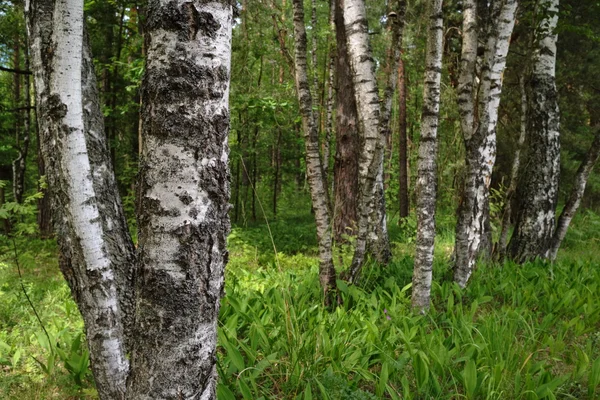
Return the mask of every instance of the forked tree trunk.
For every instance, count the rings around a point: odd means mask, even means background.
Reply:
[[[42,153],[45,163],[54,217],[54,226],[61,252],[60,267],[69,284],[85,323],[87,340],[97,389],[101,399],[123,399],[129,363],[126,354],[128,350],[127,335],[128,321],[132,321],[134,251],[123,214],[104,133],[103,119],[99,104],[93,65],[84,33],[83,1],[75,0],[31,0],[26,3],[26,14],[31,57],[35,83],[37,111]]]
[[[544,259],[550,257],[550,246],[555,227],[555,212],[558,196],[558,184],[560,168],[559,109],[555,82],[556,48],[557,37],[554,32],[558,19],[558,0],[540,0],[539,7],[544,16],[540,21],[532,55],[532,73],[527,85],[528,93],[527,136],[529,143],[529,167],[523,183],[518,192],[519,204],[515,229],[509,245],[509,252],[512,259],[522,262],[538,257]]]
[[[329,305],[331,301],[331,293],[334,289],[336,284],[336,275],[332,255],[332,248],[331,221],[328,203],[328,196],[319,149],[318,127],[316,123],[315,113],[312,108],[313,102],[308,79],[306,55],[307,51],[307,40],[304,22],[304,15],[303,0],[293,0],[294,44],[295,83],[303,124],[306,159],[306,166],[312,202],[314,210],[319,248],[319,275],[324,295],[325,304]]]
[[[416,191],[417,195],[417,227],[416,252],[412,284],[412,307],[415,312],[423,313],[429,308],[432,277],[435,233],[435,210],[437,186],[436,162],[437,152],[437,132],[439,120],[440,90],[442,63],[443,20],[442,9],[442,0],[430,0],[428,14],[429,18],[424,86],[424,100],[421,121],[421,133],[418,158]]]
[[[511,170],[510,181],[505,197],[505,205],[502,218],[502,225],[498,243],[496,249],[498,256],[498,260],[503,261],[506,255],[509,229],[513,212],[512,205],[517,188],[519,171],[521,160],[521,154],[526,137],[527,125],[527,99],[525,83],[525,76],[524,74],[519,77],[519,84],[521,96],[521,117],[520,130]]]
[[[369,230],[369,216],[371,212],[376,212],[371,204],[382,162],[384,147],[380,129],[380,108],[374,61],[371,55],[368,36],[367,17],[364,0],[344,0],[343,15],[353,82],[362,139],[362,147],[359,161],[358,228],[355,251],[348,275],[349,282],[356,282],[364,261]]]
[[[551,241],[549,258],[553,261],[556,259],[557,253],[569,227],[571,221],[579,207],[584,194],[587,181],[592,170],[600,155],[600,127],[596,127],[597,130],[595,138],[579,168],[576,174],[570,195],[559,217],[555,231]]]
[[[336,122],[335,126],[336,144],[336,153],[334,161],[334,185],[335,199],[333,221],[334,236],[336,243],[346,242],[346,237],[356,235],[358,188],[358,177],[359,141],[357,109],[347,48],[343,9],[344,4],[343,0],[335,0],[335,25],[337,50],[336,65]]]
[[[230,228],[228,213],[230,192],[228,163],[229,99],[229,85],[233,15],[231,1],[200,2],[153,0],[149,2],[146,28],[149,38],[145,76],[142,84],[144,137],[138,203],[140,269],[136,284],[136,328],[127,399],[216,399],[217,372],[216,365],[217,319],[224,286],[224,269],[227,261],[226,238]]]
[[[470,7],[465,10],[463,55],[465,59],[459,80],[459,101],[466,152],[467,177],[459,209],[459,217],[456,230],[456,243],[454,255],[454,279],[461,287],[465,287],[478,259],[478,255],[490,246],[489,211],[489,187],[496,156],[496,131],[502,84],[502,78],[514,23],[517,4],[517,0],[506,0],[501,3],[493,3],[489,11],[488,26],[481,30],[486,32],[484,38],[485,48],[482,63],[481,74],[477,97],[477,113],[474,108],[475,101],[471,102],[474,95],[473,83],[475,78],[474,63],[476,56],[477,35],[474,21],[475,3],[471,2]]]

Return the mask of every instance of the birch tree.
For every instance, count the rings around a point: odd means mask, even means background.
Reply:
[[[359,162],[359,192],[357,237],[355,250],[352,262],[348,272],[349,282],[355,282],[364,262],[369,230],[369,217],[372,212],[377,212],[371,204],[379,170],[382,162],[384,144],[381,136],[380,125],[380,108],[374,61],[369,46],[367,19],[365,5],[363,0],[343,0],[343,14],[348,52],[352,74],[352,80],[355,93],[362,144]]]
[[[229,90],[232,25],[232,6],[228,0],[207,3],[203,2],[153,0],[149,2],[146,30],[148,36],[147,63],[143,86],[143,132],[144,140],[138,190],[139,249],[140,269],[136,282],[136,326],[127,397],[131,399],[198,398],[215,398],[217,378],[216,363],[217,320],[224,283],[224,268],[227,260],[226,239],[229,232],[229,172],[228,168]]]
[[[478,256],[490,239],[485,237],[491,233],[486,228],[486,220],[489,216],[489,187],[496,156],[496,133],[503,75],[516,13],[517,0],[509,0],[492,2],[488,11],[487,24],[478,31],[483,32],[484,50],[479,84],[475,86],[478,36],[477,23],[477,1],[469,0],[464,3],[463,42],[461,69],[459,80],[459,108],[466,151],[466,163],[467,173],[463,194],[459,208],[454,255],[454,279],[461,287],[465,287],[474,267]]]
[[[430,0],[428,12],[429,20],[427,38],[427,47],[423,98],[424,100],[421,119],[421,132],[418,155],[417,178],[416,186],[417,196],[416,208],[417,212],[417,228],[416,251],[412,283],[412,306],[415,311],[422,313],[429,309],[432,276],[435,234],[435,210],[437,187],[437,132],[439,120],[441,69],[442,71],[443,27],[442,0]]]
[[[104,132],[102,116],[99,106],[93,65],[84,36],[83,2],[78,0],[31,0],[26,3],[26,10],[32,69],[34,73],[36,100],[42,155],[44,159],[53,213],[54,228],[60,249],[60,268],[67,281],[84,320],[92,368],[100,399],[124,399],[129,364],[126,354],[130,348],[126,338],[128,322],[132,320],[133,296],[134,248],[127,229],[116,185]]]
[[[600,156],[600,129],[597,125],[595,137],[576,174],[570,194],[566,203],[559,217],[555,231],[551,240],[549,258],[554,262],[561,244],[566,234],[571,221],[579,207],[584,194],[588,178],[595,164]]]
[[[385,85],[381,107],[381,140],[387,144],[391,139],[391,115],[393,96],[397,86],[398,76],[396,71],[399,65],[406,6],[406,1],[398,0],[394,5],[388,16],[389,29],[391,33],[391,41],[388,51],[385,69]],[[384,153],[383,151],[377,173],[377,179],[374,190],[369,223],[370,227],[368,248],[377,260],[386,265],[391,257],[391,252],[387,224],[384,179]]]
[[[555,212],[558,196],[558,183],[560,167],[559,112],[555,79],[557,35],[554,31],[558,21],[558,0],[540,0],[537,12],[541,14],[540,22],[536,29],[536,34],[532,55],[532,71],[527,83],[528,110],[527,117],[527,134],[529,145],[529,164],[523,183],[518,191],[519,207],[517,214],[515,230],[509,244],[509,255],[519,263],[538,257],[545,259],[550,256],[550,244],[555,228]]]
[[[60,265],[84,320],[92,367],[100,400],[118,399],[216,398],[216,324],[223,284],[223,271],[227,256],[225,238],[229,228],[227,212],[229,194],[227,160],[229,66],[232,19],[232,5],[227,1],[206,3],[151,1],[148,8],[149,52],[144,86],[144,162],[140,178],[138,219],[140,228],[139,267],[123,214],[105,136],[93,67],[85,32],[82,0],[30,0],[25,4],[39,120],[41,146],[54,213],[54,225],[61,252]]]
[[[313,110],[313,100],[308,79],[307,56],[307,38],[304,19],[304,9],[303,0],[293,0],[294,46],[295,83],[302,119],[306,157],[307,174],[315,217],[319,250],[319,275],[326,305],[331,304],[330,295],[336,284],[336,275],[333,262],[332,251],[331,219],[328,202],[328,193],[323,171],[323,165],[319,149],[319,138],[315,112]]]

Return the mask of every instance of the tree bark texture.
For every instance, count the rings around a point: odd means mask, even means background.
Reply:
[[[393,96],[396,89],[398,76],[396,72],[400,59],[406,7],[406,1],[399,0],[388,15],[389,27],[391,34],[391,41],[388,51],[385,69],[385,86],[381,108],[381,140],[385,143],[391,143],[391,115]],[[382,151],[381,162],[378,168],[376,183],[374,189],[369,224],[368,249],[378,262],[386,265],[391,257],[391,252],[387,224],[384,179],[384,153]]]
[[[557,222],[557,226],[551,241],[549,258],[554,262],[561,244],[566,234],[571,221],[579,207],[584,194],[587,181],[592,170],[600,155],[600,127],[596,127],[597,132],[594,140],[589,149],[576,174],[570,195],[563,209]]]
[[[345,236],[356,236],[358,185],[358,165],[360,141],[359,140],[357,108],[347,47],[343,10],[344,0],[335,0],[336,4],[335,11],[335,22],[337,53],[336,62],[336,122],[335,126],[336,142],[336,153],[334,161],[334,187],[335,197],[333,223],[334,237],[337,243],[345,242]]]
[[[407,96],[407,81],[404,61],[400,57],[398,67],[398,105],[399,111],[398,115],[399,137],[398,156],[399,154],[399,190],[398,194],[399,210],[399,224],[401,224],[403,219],[408,217],[410,208],[409,191],[408,145],[407,128],[407,110],[406,106]]]
[[[127,399],[215,399],[217,380],[216,360],[217,320],[224,283],[224,269],[227,262],[226,238],[230,228],[228,213],[230,192],[228,163],[229,89],[233,12],[231,3],[226,0],[213,2],[176,0],[153,0],[148,3],[146,31],[149,39],[145,74],[142,86],[143,147],[138,198],[139,244],[140,271],[136,281],[136,327]]]
[[[512,207],[513,199],[517,190],[518,179],[521,161],[521,154],[525,141],[527,130],[527,97],[525,83],[525,76],[523,73],[519,78],[519,85],[521,96],[521,119],[519,135],[511,169],[510,182],[505,197],[505,204],[502,219],[502,225],[498,243],[496,247],[496,251],[498,255],[498,260],[502,261],[506,255],[508,236],[513,211]]]
[[[529,145],[529,163],[526,175],[518,193],[519,202],[515,230],[509,244],[510,257],[520,263],[538,257],[544,259],[550,256],[550,246],[555,227],[555,212],[558,196],[558,186],[560,166],[560,136],[559,132],[560,120],[556,86],[555,82],[556,48],[557,36],[554,32],[558,21],[558,0],[540,0],[539,6],[544,15],[538,28],[532,55],[532,71],[527,86],[528,95],[527,134]]]
[[[37,111],[41,145],[54,215],[54,226],[61,252],[60,267],[69,284],[85,323],[87,340],[97,389],[101,399],[124,399],[128,363],[126,353],[128,349],[127,336],[132,311],[134,259],[134,250],[125,222],[104,134],[103,119],[99,104],[93,65],[84,31],[83,2],[76,0],[31,0],[26,2],[26,13],[30,50],[36,93]]]
[[[417,197],[416,207],[417,211],[417,227],[416,252],[412,284],[412,307],[417,312],[423,313],[429,308],[432,277],[435,233],[435,212],[437,185],[436,163],[437,151],[437,132],[439,120],[441,69],[442,71],[443,29],[442,0],[431,0],[429,4],[428,14],[429,18],[424,86],[423,105],[421,121],[421,134],[419,146],[416,189]]]
[[[319,137],[315,114],[312,108],[313,103],[308,78],[306,55],[307,51],[307,38],[304,21],[304,15],[303,0],[293,0],[294,44],[295,83],[303,123],[307,174],[315,216],[319,249],[319,275],[326,305],[330,304],[330,295],[336,284],[336,275],[332,255],[332,240],[327,188],[323,172],[323,166],[319,150]]]
[[[496,156],[496,133],[503,75],[516,13],[517,0],[505,0],[501,2],[495,2],[490,7],[487,26],[483,30],[484,52],[478,89],[474,89],[477,35],[475,2],[466,3],[470,7],[465,10],[463,54],[464,58],[459,83],[459,107],[466,150],[466,164],[467,174],[458,213],[459,217],[456,229],[456,242],[454,254],[454,279],[461,287],[465,287],[474,268],[477,258],[484,249],[489,249],[491,232],[489,228],[489,187]],[[475,106],[475,97],[477,102],[477,110]],[[478,90],[477,96],[473,90]]]
[[[372,57],[369,42],[366,10],[364,0],[344,0],[343,14],[348,52],[352,74],[352,81],[354,86],[362,145],[359,162],[358,230],[355,250],[348,277],[350,282],[355,282],[364,262],[369,231],[369,217],[372,212],[377,212],[376,207],[372,206],[377,179],[383,161],[384,143],[381,136],[380,126],[380,108],[374,61]]]

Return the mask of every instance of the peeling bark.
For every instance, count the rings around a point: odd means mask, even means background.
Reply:
[[[589,149],[576,174],[570,195],[559,217],[555,231],[551,241],[549,257],[554,262],[561,244],[566,234],[571,221],[578,209],[585,191],[587,181],[592,170],[600,155],[600,127],[596,127],[597,131],[594,140]]]
[[[302,120],[305,146],[307,175],[315,217],[319,250],[319,276],[324,295],[325,305],[331,305],[331,293],[335,290],[336,276],[332,255],[332,241],[327,188],[323,172],[323,168],[319,148],[318,127],[316,123],[315,113],[312,108],[313,102],[308,79],[306,55],[307,51],[307,40],[304,22],[304,15],[303,0],[293,0],[294,45],[295,82]]]
[[[459,216],[456,229],[456,242],[454,254],[454,279],[460,287],[465,287],[474,268],[478,256],[490,248],[491,236],[489,225],[489,187],[496,156],[496,133],[503,75],[516,13],[517,0],[505,0],[490,5],[488,24],[485,28],[484,51],[477,97],[477,109],[475,109],[474,88],[477,37],[476,26],[476,4],[472,1],[468,2],[463,25],[464,34],[462,67],[459,79],[459,107],[466,150],[466,161],[467,175],[458,214]]]
[[[92,368],[100,399],[123,399],[128,368],[126,353],[128,346],[127,340],[132,309],[134,258],[134,250],[125,222],[103,130],[103,119],[99,104],[93,65],[84,31],[83,3],[76,0],[31,0],[26,2],[26,17],[35,87],[41,149],[45,164],[54,216],[54,226],[61,252],[60,265],[84,320]]]
[[[429,17],[423,103],[421,122],[421,133],[418,158],[418,173],[416,186],[417,200],[417,227],[416,252],[412,284],[412,307],[415,312],[423,313],[429,308],[432,276],[435,233],[435,212],[437,185],[436,162],[438,142],[437,133],[439,118],[441,73],[442,67],[443,16],[442,11],[442,0],[432,0],[429,4]]]
[[[560,120],[556,86],[555,82],[556,46],[557,36],[554,32],[558,21],[558,0],[540,0],[539,5],[544,15],[539,25],[532,55],[532,72],[527,84],[528,101],[527,126],[527,138],[529,142],[529,167],[524,182],[518,191],[519,205],[514,233],[509,244],[509,252],[512,259],[521,263],[538,257],[544,259],[550,257],[550,244],[555,228],[555,212],[558,196],[558,185],[560,166]]]
[[[367,18],[364,0],[344,0],[343,14],[349,57],[356,100],[362,145],[359,164],[358,230],[355,250],[352,262],[348,272],[349,282],[355,282],[359,274],[364,262],[369,231],[369,216],[371,212],[377,212],[371,204],[379,173],[382,165],[384,143],[381,136],[380,125],[380,108],[374,61],[369,46]]]

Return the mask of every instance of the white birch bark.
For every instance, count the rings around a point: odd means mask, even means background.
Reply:
[[[307,174],[315,216],[319,249],[319,275],[324,295],[325,305],[331,305],[331,293],[335,287],[336,277],[332,255],[331,217],[329,212],[327,188],[323,172],[323,166],[319,150],[319,144],[318,129],[312,107],[313,102],[308,78],[306,54],[307,46],[307,39],[304,21],[304,15],[303,0],[293,0],[294,44],[295,83],[303,124],[306,158]]]
[[[537,28],[532,57],[532,72],[527,86],[528,92],[527,137],[530,144],[529,153],[529,167],[523,184],[518,192],[519,206],[514,233],[509,244],[510,257],[520,263],[538,257],[545,259],[550,255],[550,244],[555,228],[555,212],[558,196],[558,183],[560,168],[560,119],[555,78],[557,36],[554,32],[558,21],[558,0],[540,0],[538,12],[543,15]]]
[[[227,262],[226,238],[230,228],[228,213],[230,192],[228,163],[229,89],[233,11],[230,1],[151,0],[148,5],[146,28],[148,43],[146,70],[142,86],[143,148],[138,197],[139,245],[140,270],[136,282],[136,327],[127,392],[127,399],[216,399],[217,372],[216,367],[217,320],[224,283],[224,269]]]
[[[397,86],[397,70],[400,58],[406,6],[406,1],[398,0],[388,16],[389,28],[391,32],[391,40],[385,67],[385,86],[381,108],[381,140],[386,144],[391,138],[391,113],[393,96]],[[377,261],[382,264],[387,264],[391,257],[390,243],[387,226],[384,178],[384,152],[381,154],[381,163],[378,168],[376,183],[373,192],[373,197],[369,222],[369,233],[367,246]]]
[[[354,85],[360,129],[363,145],[359,162],[359,178],[358,229],[355,252],[348,274],[349,282],[355,282],[364,262],[369,226],[369,213],[376,212],[371,204],[379,170],[382,163],[384,144],[381,136],[380,125],[380,108],[374,61],[372,57],[369,42],[366,10],[364,0],[344,0],[343,13],[349,57],[352,73],[352,80]]]
[[[551,261],[555,260],[561,244],[566,234],[571,221],[579,207],[584,194],[588,178],[592,170],[600,155],[600,128],[596,126],[597,132],[595,138],[589,149],[576,174],[570,195],[563,209],[557,222],[557,226],[551,241],[550,248],[550,253],[549,257]]]
[[[443,20],[442,9],[442,0],[430,0],[428,13],[429,17],[425,74],[424,85],[424,100],[421,121],[421,132],[418,157],[418,173],[416,185],[417,199],[416,207],[417,215],[417,228],[416,251],[412,284],[412,307],[415,312],[423,313],[430,307],[430,296],[433,264],[435,233],[435,209],[437,186],[436,164],[437,150],[437,132],[439,120],[440,94],[440,88],[442,64]]]
[[[486,213],[489,208],[489,187],[496,156],[496,131],[502,84],[502,80],[512,32],[514,26],[517,0],[505,0],[491,5],[489,24],[486,31],[484,56],[477,99],[478,113],[477,119],[473,121],[472,105],[467,100],[466,90],[469,86],[467,72],[461,71],[461,84],[459,90],[462,120],[467,156],[466,160],[467,174],[463,196],[459,209],[459,219],[457,224],[454,269],[454,279],[461,287],[465,287],[474,268],[476,261],[486,242]],[[471,69],[473,59],[471,34],[472,24],[470,20],[465,23],[469,39],[467,43],[468,55],[463,65]]]
[[[134,253],[122,210],[105,138],[92,61],[84,32],[83,2],[76,0],[32,0],[26,2],[26,15],[35,89],[41,145],[54,215],[54,225],[61,251],[60,267],[69,284],[85,323],[87,339],[96,386],[101,399],[123,399],[128,369],[128,361],[126,357],[128,325],[132,311]]]

